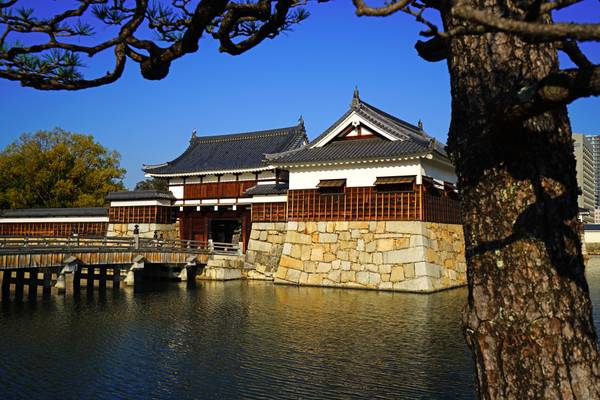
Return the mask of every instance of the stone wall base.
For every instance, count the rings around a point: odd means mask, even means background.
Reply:
[[[287,223],[283,222],[253,222],[251,233],[246,254],[246,268],[249,270],[247,275],[248,279],[265,280],[273,280],[273,275],[278,268],[283,247],[287,227]]]
[[[143,223],[135,224],[131,223],[127,224],[109,223],[107,233],[107,237],[133,237],[133,232],[137,224],[140,233],[140,237],[145,238],[153,238],[156,230],[158,237],[162,234],[164,239],[172,240],[179,239],[179,232],[176,224],[155,224]]]
[[[216,280],[221,281],[230,280],[245,279],[248,271],[245,271],[243,258],[239,256],[216,255],[211,257],[204,268],[196,275],[196,279],[201,280]]]
[[[339,221],[335,222],[288,222],[279,265],[273,276],[275,282],[287,284],[384,290],[426,293],[466,285],[466,264],[464,254],[464,239],[461,225],[434,223],[415,221]]]

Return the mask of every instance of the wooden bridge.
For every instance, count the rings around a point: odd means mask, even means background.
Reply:
[[[27,287],[29,297],[37,296],[37,290],[40,286],[44,294],[49,294],[52,286],[61,291],[67,290],[67,276],[73,275],[73,290],[79,290],[83,279],[88,288],[93,288],[96,281],[100,288],[105,287],[108,281],[114,287],[119,287],[121,280],[129,285],[133,285],[145,266],[161,266],[165,273],[174,269],[179,280],[186,281],[189,273],[206,264],[214,256],[228,256],[237,257],[241,254],[239,246],[228,243],[138,238],[81,237],[73,236],[66,237],[44,236],[28,237],[0,236],[0,271],[3,271],[2,288],[2,298],[7,299],[13,291],[17,299],[23,297],[23,289]]]

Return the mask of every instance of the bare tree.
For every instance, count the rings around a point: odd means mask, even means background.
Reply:
[[[74,90],[99,86],[114,82],[122,75],[127,60],[138,63],[144,78],[157,80],[167,76],[172,61],[198,50],[200,40],[209,35],[220,42],[220,51],[236,55],[254,47],[265,39],[274,37],[307,17],[309,13],[302,7],[306,0],[273,0],[239,1],[217,0],[156,0],[151,3],[147,0],[72,0],[73,7],[49,16],[44,15],[31,8],[19,7],[20,0],[0,0],[0,78],[18,81],[23,85],[45,90]],[[110,70],[100,76],[87,78],[82,75],[83,57],[92,58],[104,52],[112,52],[114,60]]]
[[[418,41],[415,46],[420,56],[429,62],[446,60],[451,79],[452,119],[449,131],[448,149],[456,166],[461,190],[468,271],[469,299],[463,315],[465,337],[474,354],[478,390],[480,398],[568,398],[587,399],[600,397],[600,363],[580,243],[577,200],[578,193],[570,123],[565,105],[578,98],[600,94],[600,66],[592,63],[580,49],[577,41],[600,41],[600,24],[554,23],[551,13],[581,1],[574,0],[398,0],[378,6],[367,5],[364,0],[354,0],[357,15],[384,16],[399,12],[408,14],[424,24],[426,41]],[[573,62],[576,68],[560,69],[557,51],[563,51]],[[443,30],[432,21],[441,16]]]

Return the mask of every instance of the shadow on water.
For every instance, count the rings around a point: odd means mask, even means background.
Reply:
[[[466,288],[427,295],[285,286],[262,282],[185,282],[184,283],[144,282],[134,290],[130,287],[113,290],[71,293],[30,302],[0,303],[0,355],[0,398],[132,398],[137,399],[280,398],[439,398],[474,399],[471,359],[461,332],[460,313],[466,298]],[[587,271],[597,328],[600,320],[600,265],[599,261]]]

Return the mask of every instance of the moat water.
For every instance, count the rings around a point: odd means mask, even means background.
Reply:
[[[466,288],[429,295],[277,286],[268,283],[235,281],[226,283],[208,282],[189,288],[182,284],[171,284],[134,291],[129,288],[87,296],[85,291],[78,297],[68,295],[30,302],[2,304],[0,322],[0,399],[172,399],[307,399],[340,398],[385,399],[412,398],[474,399],[471,358],[460,330],[460,311],[466,300]],[[600,266],[588,270],[597,328],[600,320]]]

